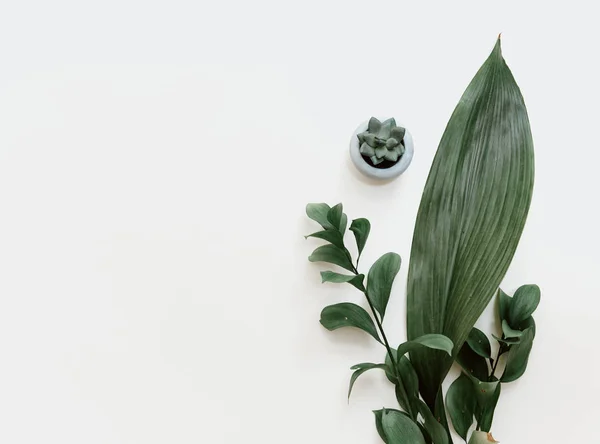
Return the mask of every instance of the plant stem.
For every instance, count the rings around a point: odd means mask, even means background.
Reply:
[[[382,339],[388,355],[392,364],[392,369],[398,381],[397,387],[402,391],[405,397],[409,397],[408,396],[404,387],[401,383],[400,373],[397,365],[396,360],[393,354],[387,338],[381,321],[378,316],[374,306],[365,289],[364,294],[376,323],[381,335]],[[411,417],[415,415],[410,405],[408,405],[409,414]],[[353,271],[355,275],[359,274],[357,269],[353,264]]]
[[[498,354],[491,371],[490,380],[494,377],[500,358],[505,352],[506,351],[503,344],[501,344],[499,349]]]

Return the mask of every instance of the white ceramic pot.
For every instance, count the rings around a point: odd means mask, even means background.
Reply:
[[[377,168],[372,166],[366,162],[359,150],[360,148],[357,136],[358,134],[367,130],[368,126],[368,120],[359,125],[353,134],[350,143],[350,155],[354,165],[364,175],[371,178],[381,180],[390,180],[395,178],[402,174],[408,167],[412,160],[414,152],[413,140],[411,134],[401,122],[397,122],[397,125],[405,128],[406,130],[403,141],[404,141],[405,151],[397,163],[388,168]],[[379,119],[383,121],[387,119]]]

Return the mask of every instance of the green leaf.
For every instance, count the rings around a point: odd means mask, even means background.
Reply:
[[[501,344],[505,344],[505,345],[509,346],[520,343],[520,338],[517,337],[513,338],[501,338],[497,336],[494,334],[492,334],[492,337]]]
[[[419,400],[419,412],[424,419],[424,426],[432,440],[433,444],[448,444],[449,442],[448,435],[443,425],[438,422],[430,410],[430,408],[423,401]]]
[[[486,401],[484,406],[478,405],[478,409],[476,411],[478,426],[481,430],[486,432],[490,432],[492,426],[493,418],[495,411],[501,392],[501,384],[498,382],[491,396],[487,397]]]
[[[489,369],[485,358],[473,351],[467,341],[463,346],[457,356],[457,361],[466,373],[466,374],[474,377],[480,380],[487,380]]]
[[[393,372],[393,365],[387,352],[385,357],[386,371],[386,378],[396,386],[395,392],[397,400],[401,407],[415,419],[418,412],[418,402],[419,397],[418,390],[418,377],[409,359],[405,356],[398,357],[396,349],[391,349],[400,375],[400,382]]]
[[[304,237],[308,238],[311,237],[315,238],[322,239],[332,244],[341,249],[345,249],[345,248],[342,236],[340,232],[333,229],[328,229],[330,230],[325,230],[313,233]]]
[[[347,228],[348,220],[347,214],[343,213],[341,219],[340,223],[339,230],[342,236],[342,238]]]
[[[369,270],[367,284],[367,294],[376,310],[377,310],[383,319],[390,296],[393,283],[396,276],[399,271],[401,263],[401,259],[399,255],[395,253],[386,253],[375,262]]]
[[[388,152],[384,155],[384,159],[390,161],[395,162],[397,161],[399,157],[397,152],[396,150],[392,148],[393,149],[388,149]]]
[[[384,146],[376,148],[375,149],[375,155],[378,159],[383,160],[385,156],[388,152],[388,149]]]
[[[513,345],[508,353],[505,370],[501,378],[501,382],[511,382],[516,380],[522,376],[526,370],[533,343],[535,332],[534,328],[529,328],[524,331],[519,344]]]
[[[469,334],[467,341],[468,344],[473,351],[479,355],[485,358],[491,358],[491,345],[487,336],[480,330],[474,327]]]
[[[536,285],[523,285],[515,293],[509,309],[509,314],[508,319],[511,326],[515,327],[520,323],[531,316],[539,304],[541,296],[540,288]]]
[[[476,400],[473,387],[471,380],[465,373],[462,373],[452,384],[448,390],[446,398],[446,406],[453,425],[458,435],[466,441],[468,431],[473,423],[476,405]]]
[[[371,117],[371,118],[368,123],[368,132],[372,134],[377,134],[380,130],[382,125],[380,121],[374,117]]]
[[[340,229],[343,213],[343,205],[340,203],[333,207],[328,211],[327,218],[328,221],[332,226],[343,234],[344,231]]]
[[[381,139],[388,139],[391,135],[391,129],[396,126],[395,120],[393,117],[382,122],[380,130],[378,132],[377,136]]]
[[[513,329],[511,328],[506,320],[502,320],[502,329],[504,336],[505,339],[520,338],[523,334],[523,332],[519,330]]]
[[[387,409],[383,409],[381,417],[382,430],[387,440],[386,444],[425,444],[424,438],[416,422],[404,413],[397,410]]]
[[[402,343],[397,350],[397,355],[402,356],[407,353],[411,353],[423,347],[431,349],[444,351],[451,357],[454,345],[448,337],[438,334],[427,334],[413,340]]]
[[[352,375],[350,381],[348,393],[348,400],[350,397],[353,386],[356,381],[358,377],[367,371],[373,369],[381,369],[386,370],[386,364],[361,363],[351,367],[352,370],[355,370]]]
[[[370,159],[373,164],[373,165],[377,165],[383,162],[385,160],[379,158],[375,155],[371,157],[370,158]]]
[[[426,182],[415,225],[408,276],[407,295],[407,322],[408,340],[430,333],[442,333],[457,345],[456,354],[477,320],[490,301],[508,269],[522,232],[531,201],[534,178],[534,154],[530,127],[524,102],[519,89],[502,56],[499,39],[494,50],[470,83],[454,111],[443,135]],[[452,365],[452,358],[431,350],[421,350],[410,356],[421,381],[421,393],[428,405],[432,406],[438,388]]]
[[[309,218],[317,222],[325,229],[331,229],[335,228],[328,220],[328,215],[330,208],[329,204],[323,203],[309,203],[306,207],[306,213]]]
[[[317,248],[308,259],[311,262],[325,262],[334,264],[350,271],[354,271],[354,267],[350,260],[346,251],[334,245],[324,245]]]
[[[383,413],[383,409],[379,410],[374,410],[373,412],[375,416],[376,428],[379,435],[384,442],[386,444],[388,444],[388,441],[383,430],[382,421]]]
[[[331,271],[322,271],[321,274],[322,279],[322,283],[328,282],[333,283],[348,283],[352,285],[361,291],[365,291],[364,284],[363,286],[364,274],[354,275],[346,275],[338,273]]]
[[[510,306],[512,302],[512,298],[508,295],[501,289],[498,289],[498,294],[497,298],[498,302],[498,308],[500,320],[508,320]]]
[[[375,156],[375,152],[374,148],[369,145],[369,144],[365,142],[361,145],[360,149],[360,153],[368,157]]]
[[[444,428],[446,432],[448,439],[449,443],[452,444],[453,442],[451,433],[444,404],[443,391],[442,387],[440,387],[437,393],[435,403],[434,409],[433,413],[436,419]]]
[[[402,141],[404,137],[405,133],[405,128],[399,127],[395,126],[397,127],[392,128],[391,133],[391,137],[392,137],[399,141]]]
[[[359,257],[360,257],[368,239],[370,233],[371,225],[369,221],[365,218],[360,218],[352,221],[350,229],[354,234],[356,241],[358,252]]]
[[[328,306],[322,310],[320,322],[325,328],[331,331],[344,327],[353,327],[358,328],[368,333],[379,342],[381,342],[374,323],[368,313],[361,307],[352,303],[341,303]]]

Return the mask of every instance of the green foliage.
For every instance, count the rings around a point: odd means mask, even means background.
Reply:
[[[353,303],[338,303],[340,304],[331,305],[324,308],[321,313],[320,323],[327,329],[331,331],[344,327],[353,327],[358,328],[368,333],[379,342],[382,342],[373,321],[367,312],[361,307]]]
[[[369,158],[375,166],[385,161],[397,162],[406,150],[403,141],[405,133],[405,129],[396,125],[395,119],[392,118],[381,122],[373,116],[369,121],[367,130],[357,135],[360,147],[360,152],[364,157]]]
[[[465,373],[462,373],[452,384],[448,390],[446,400],[446,407],[451,420],[458,435],[466,441],[468,432],[472,424],[477,404],[477,400],[474,393],[472,381]]]
[[[386,370],[387,366],[384,364],[362,363],[351,367],[352,370],[355,370],[351,377],[349,386],[348,395],[349,400],[354,384],[358,377],[367,371],[373,369],[381,369]]]
[[[392,287],[395,278],[400,269],[401,259],[399,255],[395,253],[386,253],[375,262],[370,269],[368,275],[367,294],[382,319],[384,318]]]
[[[499,39],[494,50],[470,83],[454,111],[443,135],[426,183],[416,221],[408,273],[407,327],[409,340],[428,333],[439,333],[448,336],[456,345],[455,353],[459,352],[476,321],[490,301],[506,272],[514,254],[524,226],[532,195],[534,172],[533,145],[527,113],[520,91],[502,56]],[[423,350],[410,357],[420,378],[421,393],[428,404],[433,405],[436,394],[452,363],[452,359],[437,351]]]
[[[511,297],[498,287],[512,259],[523,229],[531,200],[534,168],[533,147],[526,109],[518,87],[502,56],[499,42],[471,82],[451,117],[438,148],[423,194],[415,227],[408,278],[407,323],[407,341],[392,349],[382,325],[396,276],[401,266],[400,255],[385,253],[370,268],[366,279],[358,270],[359,260],[369,237],[372,224],[365,218],[353,219],[349,229],[353,233],[358,253],[355,261],[343,242],[349,222],[341,203],[332,207],[324,203],[307,204],[306,214],[323,228],[306,237],[324,241],[309,257],[310,262],[324,262],[341,267],[345,273],[329,270],[321,271],[322,282],[350,284],[365,297],[369,311],[352,302],[344,302],[324,307],[319,321],[328,331],[348,326],[361,329],[382,344],[386,351],[384,364],[362,363],[352,367],[348,396],[359,376],[372,369],[381,369],[393,385],[400,410],[386,408],[374,411],[377,431],[385,444],[452,444],[447,415],[458,434],[466,441],[475,420],[476,427],[468,443],[495,442],[489,433],[503,384],[519,379],[527,368],[536,331],[533,315],[542,297],[537,285],[523,285]],[[367,131],[358,135],[362,153],[375,164],[397,160],[403,154],[389,155],[402,147],[404,132],[392,119],[382,122],[372,118]],[[493,347],[487,335],[473,326],[497,290],[498,311],[496,343]],[[464,371],[451,385],[444,402],[442,383],[455,359]]]
[[[383,409],[381,412],[381,429],[383,433],[383,439],[386,444],[425,444],[425,440],[419,426],[407,415],[403,412],[391,409]]]

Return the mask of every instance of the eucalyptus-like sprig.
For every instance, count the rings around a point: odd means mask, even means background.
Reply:
[[[395,349],[391,346],[383,326],[384,317],[395,278],[400,269],[401,257],[392,251],[383,255],[369,268],[366,284],[364,274],[358,271],[359,260],[370,233],[371,225],[366,218],[353,219],[349,229],[354,235],[358,253],[355,261],[343,242],[348,220],[341,203],[332,207],[324,203],[307,204],[306,212],[309,217],[320,224],[322,229],[305,237],[317,238],[328,242],[313,251],[309,258],[310,262],[324,262],[340,267],[350,273],[342,273],[332,270],[321,271],[322,282],[350,284],[362,293],[369,307],[369,312],[357,304],[350,302],[339,303],[325,307],[321,313],[320,323],[330,331],[345,327],[353,327],[364,331],[385,347],[386,355],[383,363],[361,363],[353,366],[349,385],[348,398],[358,377],[370,369],[382,369],[395,386],[394,390],[401,410],[385,409],[375,411],[377,429],[385,443],[426,443],[435,437],[436,444],[446,436],[446,432],[425,403],[419,397],[419,385],[416,373],[407,355],[419,349],[437,350],[451,356],[454,346],[450,339],[440,334],[428,334],[400,344]],[[424,436],[430,437],[426,442]]]
[[[537,285],[522,285],[511,298],[499,288],[497,293],[498,315],[498,327],[502,332],[500,336],[492,334],[498,345],[496,355],[492,358],[492,348],[487,335],[477,328],[472,329],[466,341],[458,353],[457,360],[464,372],[452,383],[447,393],[446,400],[447,412],[457,433],[466,441],[475,418],[476,427],[469,440],[470,444],[476,444],[484,437],[491,437],[491,429],[495,409],[501,393],[501,384],[515,381],[525,373],[535,337],[536,329],[533,314],[540,302],[541,292]],[[499,364],[502,357],[505,357],[504,368],[501,374]]]

